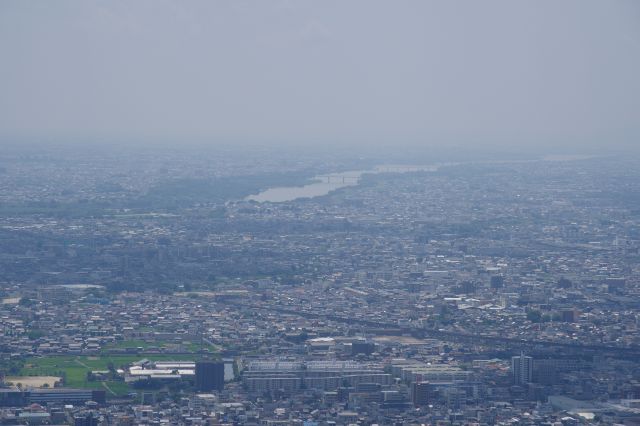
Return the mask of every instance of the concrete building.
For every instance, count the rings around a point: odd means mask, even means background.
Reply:
[[[521,355],[512,357],[511,367],[513,380],[514,384],[519,385],[523,385],[532,382],[533,374],[533,361],[532,357],[526,356],[522,352]]]

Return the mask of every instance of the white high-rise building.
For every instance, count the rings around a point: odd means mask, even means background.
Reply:
[[[532,357],[526,356],[522,352],[521,355],[512,357],[511,367],[514,383],[514,384],[519,385],[523,385],[531,382],[532,380],[533,361]]]

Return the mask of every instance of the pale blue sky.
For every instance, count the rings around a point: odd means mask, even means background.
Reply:
[[[167,143],[348,144],[381,144],[505,146],[636,146],[640,131],[640,1],[448,1],[305,0],[205,1],[6,1],[0,1],[0,141],[55,141]]]

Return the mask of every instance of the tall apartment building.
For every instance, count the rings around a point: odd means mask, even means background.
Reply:
[[[523,385],[531,382],[533,373],[533,357],[525,356],[523,352],[521,355],[512,357],[511,363],[511,367],[513,378],[514,384],[519,385]]]

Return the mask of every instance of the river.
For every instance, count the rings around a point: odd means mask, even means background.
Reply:
[[[390,173],[400,173],[416,171],[435,171],[443,165],[381,165],[369,170],[353,171],[349,171],[337,173],[331,173],[314,177],[312,183],[303,186],[281,187],[270,188],[257,194],[246,197],[245,200],[249,201],[264,202],[273,202],[271,203],[291,201],[298,199],[322,196],[341,188],[358,185],[363,174]]]

